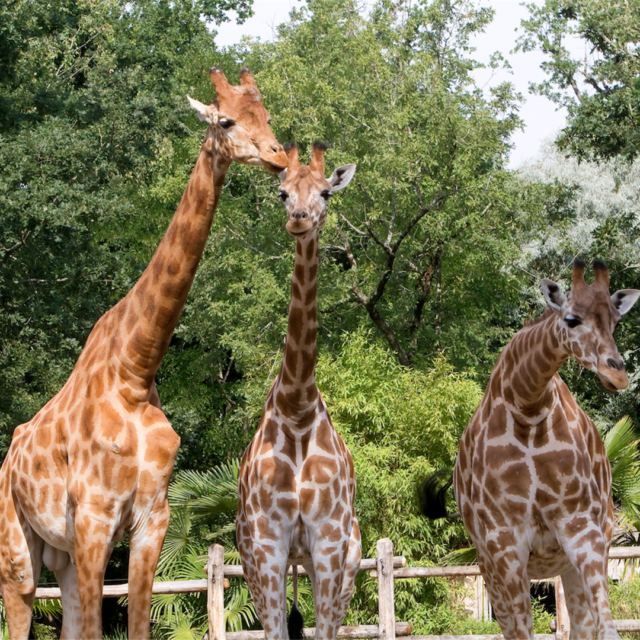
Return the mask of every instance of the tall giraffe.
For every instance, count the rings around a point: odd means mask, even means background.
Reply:
[[[297,147],[288,148],[289,168],[284,173],[279,195],[285,204],[288,216],[286,229],[297,240],[285,350],[280,371],[269,392],[257,432],[244,455],[240,472],[236,534],[245,576],[267,639],[284,640],[290,637],[286,625],[286,575],[289,565],[303,565],[310,576],[314,593],[317,639],[330,640],[336,637],[350,601],[361,556],[360,534],[354,507],[356,486],[351,455],[333,426],[315,379],[317,319],[317,275],[319,232],[326,219],[326,205],[332,193],[347,186],[356,172],[353,164],[336,169],[328,182],[324,176],[325,145],[314,143],[311,164],[300,166]]]
[[[209,128],[194,169],[174,217],[151,262],[129,294],[96,323],[74,369],[61,391],[29,422],[17,427],[0,475],[0,580],[11,640],[28,639],[33,602],[42,562],[54,572],[62,590],[63,617],[62,638],[92,640],[101,638],[102,588],[105,568],[115,542],[130,535],[128,637],[137,640],[149,637],[149,613],[153,577],[168,523],[167,487],[180,441],[161,409],[154,379],[180,315],[204,249],[225,176],[232,161],[263,166],[275,173],[287,166],[287,157],[268,126],[269,117],[250,72],[242,70],[240,87],[230,86],[222,72],[216,67],[209,72],[218,97],[210,107],[190,99],[191,105]]]
[[[597,373],[604,387],[612,391],[625,389],[629,383],[612,332],[640,295],[640,290],[621,290],[610,296],[608,270],[602,262],[594,262],[595,281],[591,286],[584,281],[584,263],[577,260],[573,267],[571,291],[565,296],[556,282],[542,280],[542,290],[549,307],[545,313],[519,331],[501,353],[481,403],[463,434],[453,475],[454,488],[462,519],[477,549],[479,563],[496,615],[506,639],[533,638],[529,580],[561,575],[569,609],[571,639],[607,639],[618,639],[608,603],[607,563],[613,525],[610,464],[597,428],[576,402],[557,372],[567,358],[573,356],[582,366]],[[438,483],[426,483],[425,505],[429,517],[445,516],[442,489],[438,500],[433,491]]]

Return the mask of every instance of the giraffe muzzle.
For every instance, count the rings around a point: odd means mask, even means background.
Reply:
[[[311,230],[314,225],[310,215],[304,211],[294,211],[289,216],[286,226],[287,231],[292,235],[297,236],[302,235]]]
[[[277,143],[268,146],[265,152],[261,151],[260,154],[260,161],[267,170],[272,173],[279,173],[288,167],[288,157],[281,145]]]
[[[621,391],[627,388],[629,384],[629,380],[623,365],[622,362],[611,359],[607,359],[606,366],[602,365],[598,366],[597,373],[604,387],[611,391]],[[617,366],[612,366],[613,363]]]

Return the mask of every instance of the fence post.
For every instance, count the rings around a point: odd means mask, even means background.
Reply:
[[[207,608],[209,631],[209,640],[226,640],[224,612],[224,549],[221,545],[216,544],[209,546],[208,553],[207,574],[208,578],[207,589]]]
[[[390,539],[384,538],[377,541],[377,567],[379,602],[379,617],[378,636],[379,640],[395,640],[395,619],[393,561],[393,545]]]
[[[561,577],[560,576],[556,576],[554,581],[556,605],[556,638],[559,640],[568,640],[570,631],[568,610],[567,610],[564,590]]]

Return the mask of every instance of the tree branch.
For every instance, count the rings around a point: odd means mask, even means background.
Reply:
[[[428,267],[422,273],[420,280],[421,293],[417,302],[410,331],[414,334],[420,326],[423,309],[429,296],[433,280],[440,263],[442,255],[441,247],[439,247],[431,259]]]
[[[4,265],[8,260],[9,258],[16,250],[25,245],[27,240],[31,234],[30,230],[22,234],[21,240],[11,247],[7,248],[1,247],[4,253],[0,261],[0,265]]]
[[[274,256],[266,253],[258,249],[252,245],[244,238],[237,232],[228,225],[225,225],[228,230],[237,238],[253,251],[256,253],[264,256],[271,259],[281,259],[281,256]]]

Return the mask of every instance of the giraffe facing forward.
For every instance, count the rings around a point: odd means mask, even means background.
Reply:
[[[326,205],[332,193],[347,186],[354,175],[355,165],[339,167],[327,181],[324,175],[324,146],[315,142],[310,166],[300,166],[297,147],[288,148],[289,165],[278,193],[285,204],[288,216],[286,229],[297,241],[285,351],[280,371],[267,397],[259,427],[243,458],[240,473],[236,532],[244,573],[267,639],[284,640],[289,637],[286,621],[286,573],[290,565],[303,565],[310,576],[314,596],[317,639],[332,640],[340,627],[350,601],[361,556],[360,534],[354,507],[356,486],[351,455],[333,426],[315,381],[317,314],[317,273],[320,229],[326,220]]]
[[[613,526],[610,465],[597,428],[576,402],[557,372],[567,358],[573,356],[582,366],[596,373],[607,390],[624,390],[629,382],[612,333],[623,315],[629,311],[640,295],[640,290],[621,290],[610,296],[608,270],[602,262],[594,262],[595,282],[588,286],[584,279],[584,263],[576,261],[573,268],[571,292],[564,296],[556,282],[542,280],[542,290],[550,309],[517,333],[500,355],[481,403],[463,434],[453,476],[456,498],[465,525],[477,549],[479,563],[499,623],[506,639],[519,640],[533,637],[529,580],[562,576],[570,620],[570,639],[581,639],[618,639],[608,603],[607,561]],[[443,503],[431,503],[431,516],[443,517]]]
[[[232,161],[264,166],[275,173],[287,166],[287,157],[268,126],[268,116],[251,73],[244,70],[239,88],[230,86],[222,72],[214,68],[210,73],[218,98],[210,107],[190,99],[192,106],[210,126],[188,185],[168,229],[148,267],[130,293],[96,323],[69,378],[59,393],[29,422],[17,427],[0,473],[0,581],[11,640],[28,639],[34,597],[42,562],[54,573],[62,591],[63,621],[61,637],[73,640],[102,639],[102,589],[105,568],[115,542],[130,535],[128,637],[139,640],[149,637],[149,614],[153,577],[168,523],[167,487],[180,441],[161,409],[154,379],[189,292],[209,231],[226,172]]]

